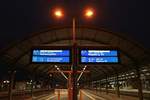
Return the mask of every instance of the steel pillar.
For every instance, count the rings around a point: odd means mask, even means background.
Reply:
[[[74,58],[73,69],[72,78],[73,82],[72,80],[73,87],[72,85],[73,97],[73,99],[71,100],[77,100],[77,77],[76,73],[77,65],[77,59],[76,61],[77,57],[77,53],[76,44],[74,44],[73,49],[74,54]]]
[[[10,79],[9,87],[9,91],[8,92],[9,96],[9,100],[12,100],[13,93],[12,89],[13,91],[14,80],[16,71],[10,71],[9,74],[9,81]]]
[[[118,97],[120,98],[120,87],[119,89],[120,86],[119,85],[118,74],[116,76],[116,92]]]
[[[68,100],[72,100],[72,92],[73,94],[72,87],[71,74],[72,73],[69,73],[68,82]]]
[[[73,83],[72,88],[72,93],[73,91],[72,96],[73,99],[71,100],[77,100],[77,77],[76,73],[77,69],[77,49],[76,36],[75,27],[76,29],[75,24],[75,18],[73,18],[73,31],[72,29],[73,35],[73,64],[72,71],[73,69],[72,78],[72,85]]]
[[[143,94],[142,83],[140,77],[140,72],[138,67],[136,70],[137,78],[136,76],[137,80],[138,92],[139,100],[143,100]]]
[[[101,94],[101,81],[99,81],[99,90]]]
[[[9,100],[12,100],[13,93],[12,89],[13,91],[14,80],[16,71],[10,71],[9,74],[9,78],[10,82],[9,87],[9,93],[8,91],[9,96]]]
[[[106,94],[108,94],[108,80],[106,75]]]
[[[31,85],[31,96],[32,100],[33,100],[33,82],[35,79],[35,75],[33,75],[30,81]]]

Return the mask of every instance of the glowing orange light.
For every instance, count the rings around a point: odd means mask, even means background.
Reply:
[[[90,18],[94,15],[94,11],[91,9],[86,9],[85,12],[85,16],[89,18]]]
[[[63,11],[59,9],[58,9],[54,11],[54,15],[58,18],[64,17],[63,16]]]

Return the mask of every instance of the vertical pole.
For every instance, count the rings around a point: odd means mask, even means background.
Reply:
[[[101,79],[99,82],[99,91],[101,94]]]
[[[13,100],[12,99],[13,94],[12,96],[13,92],[12,89],[13,91],[13,86],[14,82],[15,74],[16,71],[10,71],[10,77],[9,81],[10,79],[9,90],[9,100]]]
[[[33,75],[32,76],[30,81],[31,85],[31,96],[32,100],[33,100],[33,91],[34,93],[33,88],[33,82],[35,79],[35,74]]]
[[[72,89],[71,77],[71,73],[69,73],[68,82],[68,100],[72,100],[72,94],[71,87]]]
[[[60,89],[58,89],[58,100],[60,100]]]
[[[98,82],[96,80],[96,93],[97,95],[97,91],[98,87],[97,88],[98,84],[97,86]]]
[[[52,73],[51,82],[51,86],[54,91],[55,86],[54,79],[54,77]]]
[[[29,82],[31,82],[31,96],[32,100],[33,100],[33,80]]]
[[[108,80],[106,75],[106,94],[108,94]]]
[[[82,94],[83,96],[81,89],[80,92],[80,100],[83,100]]]
[[[73,18],[73,26],[72,29],[73,27],[72,33],[73,31],[73,44],[76,44],[76,37],[75,24],[75,18]]]
[[[116,75],[116,92],[118,97],[120,98],[120,94],[119,83],[118,76],[118,72]]]
[[[87,77],[88,77],[88,89],[91,89],[91,81],[90,83],[91,78],[91,74],[89,73]]]
[[[143,96],[142,83],[140,77],[140,73],[139,68],[136,68],[137,78],[138,91],[139,100],[143,100]]]
[[[72,29],[73,33],[73,67],[72,80],[72,85],[73,83],[72,88],[72,95],[73,93],[72,97],[73,99],[71,100],[77,100],[77,88],[76,75],[77,59],[77,47],[76,38],[75,25],[75,18],[73,18],[73,31]]]

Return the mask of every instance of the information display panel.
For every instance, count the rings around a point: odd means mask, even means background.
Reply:
[[[119,63],[119,59],[118,50],[103,49],[95,49],[97,50],[89,49],[82,49],[78,52],[80,52],[80,61],[78,61],[82,64],[91,64],[89,63],[94,64],[107,63],[105,64],[110,63]]]
[[[71,63],[71,50],[69,49],[33,49],[32,51],[32,55],[31,59],[33,63],[57,63],[60,64],[58,63],[63,64],[63,63],[67,64]]]

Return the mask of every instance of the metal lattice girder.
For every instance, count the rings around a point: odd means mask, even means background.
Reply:
[[[94,44],[101,46],[114,46],[118,48],[119,48],[120,52],[121,62],[119,65],[106,65],[102,66],[105,68],[100,67],[96,67],[99,65],[90,66],[96,68],[90,68],[91,72],[95,75],[93,75],[94,79],[99,76],[105,77],[105,74],[111,75],[116,72],[113,71],[115,71],[120,73],[134,68],[141,65],[142,64],[148,64],[150,61],[150,53],[144,48],[140,46],[136,43],[135,42],[124,37],[119,34],[110,32],[100,29],[93,28],[87,27],[78,27],[76,31],[77,37],[77,43],[81,45],[81,44],[86,45],[96,45]],[[38,33],[34,33],[29,37],[21,41],[19,41],[7,48],[4,48],[0,53],[0,54],[2,58],[0,59],[6,60],[7,63],[12,67],[17,68],[16,66],[22,67],[23,68],[33,73],[35,69],[37,73],[45,74],[49,74],[47,73],[50,67],[46,65],[39,65],[32,67],[32,65],[30,61],[31,49],[32,46],[36,46],[41,45],[39,46],[45,45],[49,45],[54,44],[52,45],[63,44],[70,45],[72,41],[72,34],[71,36],[72,29],[69,27],[61,27],[63,28],[58,28],[48,29],[44,31]],[[62,69],[70,69],[63,66],[62,66]],[[111,67],[106,67],[109,66]]]

